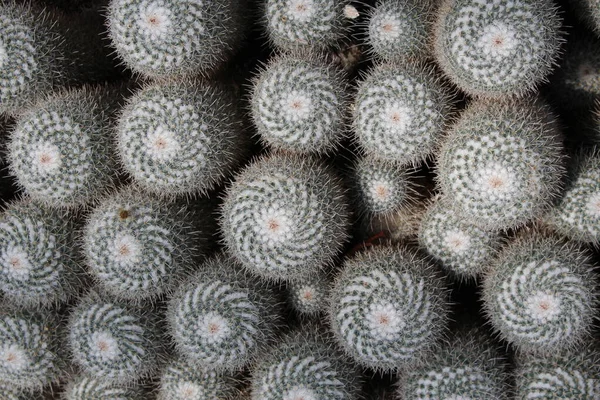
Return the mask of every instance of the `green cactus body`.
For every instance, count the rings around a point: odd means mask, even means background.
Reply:
[[[103,290],[119,298],[142,301],[174,289],[180,277],[191,269],[202,245],[201,238],[195,231],[193,221],[195,217],[188,209],[179,204],[158,199],[150,195],[134,190],[125,190],[102,201],[89,216],[84,230],[83,241],[84,252],[92,274],[99,282]]]
[[[57,381],[63,374],[65,364],[60,355],[56,321],[50,314],[43,316],[21,312],[12,312],[2,311],[0,318],[0,382],[8,384],[18,391],[24,391],[41,390],[44,386]]]
[[[203,368],[199,367],[194,363],[182,358],[178,358],[170,362],[161,374],[158,400],[194,400],[217,399],[232,399],[237,395],[239,391],[238,387],[239,383],[235,374],[224,372],[218,372],[210,368]]]
[[[349,222],[349,211],[339,179],[325,165],[313,158],[282,154],[276,154],[258,159],[239,174],[227,193],[222,209],[221,226],[227,248],[244,266],[257,275],[273,280],[298,280],[308,276],[332,261],[341,250],[348,236]]]
[[[208,0],[112,0],[108,7],[108,19],[109,35],[118,54],[125,64],[134,71],[152,77],[187,76],[210,73],[227,61],[238,46],[245,28],[242,13],[243,1],[231,0],[212,1]]]
[[[338,145],[345,132],[347,101],[347,83],[342,70],[330,64],[325,63],[315,56],[297,54],[282,56],[271,61],[256,79],[251,99],[252,117],[263,142],[277,149],[300,153],[324,153],[332,150]]]
[[[571,238],[579,241],[596,245],[600,243],[600,152],[594,152],[589,154],[580,156],[577,161],[576,169],[572,181],[557,206],[551,210],[547,218],[550,223],[558,232]]]
[[[298,281],[288,283],[287,291],[289,300],[293,309],[302,315],[311,316],[315,316],[322,312],[326,311],[330,288],[330,278],[322,272]]]
[[[298,48],[324,50],[328,48],[338,46],[345,37],[348,31],[348,21],[344,13],[345,7],[351,3],[347,0],[263,0],[263,22],[269,39],[274,46],[286,51],[300,49]]]
[[[21,201],[9,205],[0,218],[0,290],[5,296],[5,301],[23,308],[33,309],[42,306],[50,306],[67,300],[73,296],[77,290],[84,272],[81,266],[76,245],[76,236],[75,227],[71,220],[73,216],[63,212],[47,208],[30,201]]]
[[[376,6],[370,11],[368,24],[366,41],[375,56],[387,62],[400,63],[413,59],[428,57],[430,50],[430,31],[434,16],[433,9],[433,2],[429,0],[379,0]]]
[[[495,231],[484,230],[464,222],[463,218],[456,214],[450,204],[445,203],[441,198],[434,203],[430,205],[421,222],[419,230],[418,239],[421,246],[436,259],[442,262],[443,266],[449,270],[459,278],[464,279],[472,279],[477,277],[488,269],[502,243],[500,234]]]
[[[516,361],[515,375],[516,379],[516,398],[520,400],[547,399],[568,399],[595,400],[600,398],[600,352],[595,344],[587,344],[571,352],[553,351],[547,355],[541,356],[526,354],[520,355]]]
[[[332,400],[355,400],[359,398],[360,384],[357,371],[353,364],[328,341],[329,337],[322,337],[313,329],[305,327],[303,331],[292,332],[267,354],[261,360],[253,369],[251,381],[251,400],[294,400],[298,399],[309,400],[325,399]]]
[[[146,398],[139,386],[131,385],[122,385],[118,384],[98,378],[90,377],[81,375],[73,379],[68,383],[62,398],[65,400],[142,400]]]
[[[217,85],[188,80],[151,84],[132,97],[122,111],[117,129],[118,151],[124,168],[144,190],[161,195],[175,195],[204,193],[220,183],[244,157],[247,144],[239,111],[232,94],[225,88]]]
[[[102,296],[92,291],[88,296],[83,298],[70,314],[67,337],[72,359],[79,366],[86,375],[101,379],[106,382],[121,384],[130,384],[154,373],[158,367],[161,357],[162,349],[156,325],[153,316],[144,314],[136,307],[132,307],[124,303],[107,300]],[[145,309],[144,313],[150,314],[152,310]]]
[[[118,104],[119,95],[116,90],[101,88],[85,88],[60,92],[37,104],[22,115],[12,133],[8,147],[11,172],[17,179],[19,185],[34,199],[52,206],[78,206],[91,201],[107,192],[115,184],[117,164],[112,142],[112,126],[111,116]]]
[[[448,316],[447,295],[445,287],[437,272],[425,259],[409,249],[392,247],[376,247],[360,253],[345,262],[345,268],[338,277],[331,292],[329,316],[337,341],[355,361],[365,366],[384,371],[394,371],[408,368],[419,363],[421,359],[434,349],[443,336]]]
[[[437,178],[442,191],[448,202],[465,221],[482,229],[493,230],[509,229],[524,224],[549,209],[561,190],[565,168],[562,142],[555,123],[545,106],[538,102],[501,102],[486,100],[480,100],[471,104],[452,127],[441,147],[438,157]]]
[[[439,64],[449,78],[461,89],[471,95],[496,98],[508,96],[522,96],[534,90],[549,74],[559,55],[559,50],[563,41],[560,30],[562,21],[552,0],[516,0],[508,2],[504,0],[445,0],[440,7],[434,29],[434,53]]]
[[[431,154],[446,124],[448,115],[451,110],[451,98],[449,93],[436,76],[433,70],[420,64],[406,63],[401,65],[381,64],[372,69],[359,85],[354,105],[353,127],[358,143],[369,156],[403,164],[416,164]]]
[[[240,369],[260,356],[266,347],[273,339],[280,317],[277,299],[272,289],[244,272],[236,262],[221,256],[205,262],[197,274],[189,280],[170,300],[167,316],[169,326],[176,348],[180,355],[192,361],[198,366],[220,371],[234,371]]]
[[[483,289],[484,308],[492,325],[504,339],[513,344],[520,350],[541,353],[548,353],[566,348],[573,348],[586,339],[592,328],[600,297],[589,254],[572,242],[566,242],[554,237],[547,237],[534,231],[516,239],[504,248],[484,278]]]

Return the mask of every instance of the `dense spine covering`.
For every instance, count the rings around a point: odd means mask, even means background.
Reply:
[[[97,279],[102,289],[108,293],[119,298],[135,300],[145,300],[173,290],[180,277],[193,268],[195,259],[203,249],[203,239],[196,230],[194,220],[201,218],[180,203],[166,201],[133,189],[126,189],[103,200],[89,215],[83,234],[83,250],[92,275]]]
[[[51,209],[27,200],[10,204],[0,216],[0,291],[5,295],[4,300],[22,308],[34,309],[43,306],[49,306],[66,301],[75,294],[83,279],[83,270],[76,241],[75,225],[73,221],[74,216],[68,213]]]
[[[574,243],[533,231],[522,235],[506,246],[498,256],[491,269],[484,277],[483,288],[484,309],[490,320],[491,324],[501,337],[514,345],[517,349],[530,352],[549,353],[567,348],[573,348],[588,338],[592,328],[600,300],[600,293],[590,254]]]
[[[358,371],[351,362],[338,350],[330,342],[329,336],[320,335],[314,327],[304,327],[303,330],[293,332],[283,339],[253,368],[251,380],[251,400],[294,400],[298,399],[311,400],[323,399],[334,400],[358,400],[360,389]]]
[[[131,98],[121,112],[117,129],[117,140],[119,156],[125,169],[144,190],[158,194],[173,195],[204,193],[218,185],[245,156],[248,145],[239,108],[230,89],[220,85],[192,80],[181,80],[155,83],[144,88]]]
[[[439,64],[449,78],[461,89],[471,95],[495,98],[509,96],[522,96],[532,91],[551,71],[559,55],[560,47],[563,41],[560,30],[562,21],[552,0],[515,0],[508,2],[504,0],[444,0],[439,10],[434,30],[434,54]]]
[[[127,66],[136,72],[153,77],[188,76],[210,73],[230,58],[240,43],[244,31],[243,0],[222,0],[218,1],[202,0],[112,0],[108,7],[108,19],[109,35],[118,54]]]
[[[366,37],[366,41],[375,56],[387,62],[400,63],[413,59],[429,57],[431,27],[434,17],[434,3],[430,0],[379,0],[377,4],[369,13]]]
[[[516,397],[520,400],[549,399],[571,399],[594,400],[600,398],[600,351],[597,345],[589,343],[571,352],[561,351],[553,351],[549,354],[542,356],[527,354],[520,355],[517,359],[515,372],[516,380]]]
[[[344,269],[335,281],[330,297],[329,319],[338,342],[355,361],[365,366],[384,371],[403,370],[417,364],[438,345],[444,334],[449,311],[447,294],[444,282],[431,264],[424,258],[413,250],[400,247],[375,247],[359,253],[346,261]]]
[[[573,0],[569,3],[573,6],[581,21],[585,22],[590,28],[594,30],[597,36],[600,32],[600,0]]]
[[[194,276],[190,278],[170,300],[167,315],[170,332],[179,355],[192,361],[198,366],[220,371],[236,371],[258,358],[267,346],[272,342],[281,317],[277,298],[272,288],[267,287],[264,283],[247,274],[237,262],[220,255],[205,262]]]
[[[143,311],[137,307],[133,307],[125,303],[109,300],[95,292],[92,292],[82,299],[72,311],[69,318],[67,338],[72,360],[81,368],[84,374],[98,378],[104,381],[119,384],[130,384],[154,373],[158,367],[162,357],[163,349],[160,341],[155,319],[155,310],[147,308]]]
[[[145,399],[144,394],[140,387],[136,385],[123,385],[108,381],[101,378],[80,375],[69,381],[61,398],[65,400],[141,400]]]
[[[285,51],[296,50],[302,48],[324,50],[331,47],[336,47],[344,40],[349,28],[349,21],[344,13],[345,7],[350,4],[350,0],[263,0],[263,23],[269,39],[273,45]]]
[[[301,315],[310,316],[315,316],[322,312],[326,311],[330,288],[330,280],[326,273],[318,273],[301,280],[289,283],[287,287],[288,298],[293,309]]]
[[[496,231],[484,230],[465,222],[461,216],[456,214],[451,205],[439,199],[429,206],[420,224],[418,238],[420,246],[436,259],[441,261],[442,265],[454,273],[457,277],[469,279],[476,278],[488,269],[502,243],[501,235]]]
[[[371,69],[359,85],[353,108],[353,126],[357,141],[367,154],[373,157],[405,164],[416,164],[432,153],[445,126],[451,109],[451,94],[442,84],[433,69],[422,64],[412,62],[399,65],[387,63],[381,64]]]
[[[112,115],[119,103],[120,95],[118,90],[110,88],[85,88],[66,90],[51,96],[35,105],[22,115],[11,134],[8,152],[11,172],[17,179],[19,185],[34,199],[52,206],[79,206],[107,193],[114,184],[117,177],[117,163],[112,141],[113,127]]]
[[[257,159],[239,174],[228,190],[222,208],[221,226],[227,248],[244,266],[257,275],[273,280],[298,280],[308,276],[332,261],[342,249],[349,230],[349,210],[340,181],[329,168],[315,158],[283,154],[275,154]]]
[[[62,377],[65,367],[65,361],[61,355],[57,321],[50,313],[44,316],[22,312],[15,312],[3,310],[0,313],[0,382],[8,384],[20,391],[36,391],[49,384],[57,381]]]
[[[239,381],[236,374],[227,372],[218,372],[211,368],[203,368],[192,362],[181,357],[170,361],[161,374],[157,400],[193,400],[216,399],[229,400],[234,398],[239,392]]]
[[[525,100],[515,102],[486,100],[479,100],[470,104],[450,130],[438,154],[437,179],[444,196],[465,221],[483,229],[496,230],[512,228],[523,224],[547,211],[562,189],[562,181],[565,173],[563,147],[556,123],[544,104]]]
[[[347,81],[343,71],[335,65],[326,63],[315,56],[299,53],[291,55],[285,55],[274,59],[260,73],[255,80],[251,97],[251,113],[254,123],[263,142],[277,149],[301,153],[324,153],[335,149],[345,134],[346,112],[348,105]]]

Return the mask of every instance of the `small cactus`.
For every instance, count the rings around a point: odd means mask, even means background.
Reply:
[[[287,288],[288,298],[293,309],[301,315],[308,316],[315,316],[322,312],[326,311],[330,288],[330,278],[324,273],[319,273],[299,281],[290,282]]]
[[[69,381],[63,394],[62,399],[67,400],[141,400],[145,399],[144,394],[140,387],[136,385],[123,385],[104,380],[102,378],[90,377],[84,375],[80,375]]]
[[[178,353],[198,366],[217,371],[234,371],[257,359],[273,339],[280,317],[278,302],[272,289],[244,272],[238,263],[221,255],[204,263],[196,274],[188,280],[170,300],[167,315],[170,331]]]
[[[282,154],[260,157],[240,173],[228,190],[222,209],[221,227],[228,250],[248,269],[259,276],[273,280],[299,280],[310,275],[332,261],[339,254],[348,235],[349,223],[349,211],[339,179],[322,163],[313,158]]]
[[[433,70],[418,63],[406,63],[397,65],[388,63],[378,65],[369,71],[366,77],[360,82],[354,105],[353,126],[357,141],[367,154],[372,157],[392,161],[402,165],[417,164],[432,153],[445,127],[451,108],[450,92],[443,86]]]
[[[240,43],[245,28],[242,13],[244,1],[232,0],[210,1],[186,0],[112,0],[108,7],[108,33],[119,56],[133,71],[152,77],[188,76],[211,73],[229,59]]]
[[[191,80],[156,83],[147,86],[132,97],[122,111],[117,128],[117,140],[119,156],[125,169],[144,190],[157,194],[168,195],[179,195],[204,193],[218,185],[245,156],[247,143],[239,110],[232,93],[224,87],[211,83],[203,83]]]
[[[513,96],[522,96],[533,91],[550,73],[559,55],[560,47],[563,41],[560,32],[562,20],[558,13],[558,9],[552,0],[517,0],[508,2],[504,0],[444,0],[440,6],[434,28],[434,53],[437,61],[448,77],[461,89],[470,95],[494,98]]]
[[[327,63],[314,56],[296,54],[282,56],[271,61],[255,80],[251,101],[252,117],[262,140],[267,144],[277,149],[301,153],[325,153],[337,147],[345,132],[346,112],[348,105],[347,83],[343,71],[335,66]]]
[[[383,371],[394,371],[408,368],[419,363],[422,358],[432,351],[443,337],[448,317],[447,293],[444,284],[436,270],[421,256],[412,250],[400,247],[376,247],[359,253],[346,261],[344,269],[335,281],[330,297],[329,318],[338,343],[357,362],[364,366]]]
[[[492,325],[504,339],[513,344],[520,350],[531,352],[546,353],[574,347],[586,340],[592,328],[600,300],[600,295],[593,270],[593,265],[589,254],[573,242],[566,243],[560,239],[533,231],[519,237],[505,247],[498,256],[491,269],[484,277],[483,290],[484,309]]]

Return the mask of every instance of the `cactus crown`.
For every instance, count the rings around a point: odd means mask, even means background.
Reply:
[[[287,287],[288,297],[293,309],[303,315],[312,316],[318,314],[326,309],[330,288],[330,280],[326,273],[319,273],[298,281],[290,282]]]

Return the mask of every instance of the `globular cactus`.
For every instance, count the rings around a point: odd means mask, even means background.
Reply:
[[[234,399],[239,392],[239,379],[235,373],[223,372],[218,372],[210,368],[203,368],[192,362],[181,357],[178,357],[170,362],[161,373],[157,399],[160,400],[191,400],[220,399],[227,400]]]
[[[557,60],[562,42],[561,31],[562,18],[558,15],[558,9],[552,0],[519,0],[508,2],[501,0],[444,0],[440,6],[434,28],[434,54],[438,63],[449,78],[461,89],[470,95],[494,98],[513,96],[522,96],[534,90],[549,74]]]
[[[572,0],[569,4],[571,5],[581,21],[585,22],[589,28],[593,29],[595,34],[598,35],[600,32],[600,0]]]
[[[152,77],[192,76],[199,74],[209,74],[230,58],[240,43],[245,29],[244,18],[242,14],[244,1],[231,0],[213,1],[181,0],[112,0],[108,7],[108,32],[117,53],[127,66],[136,72]]]
[[[263,22],[268,38],[274,46],[286,51],[304,49],[326,50],[327,48],[338,47],[348,33],[350,20],[346,17],[345,8],[351,4],[349,0],[264,0],[262,14]]]
[[[345,135],[346,112],[348,105],[348,86],[343,71],[335,65],[329,64],[315,56],[300,54],[286,55],[273,59],[255,79],[251,101],[251,115],[262,141],[276,149],[300,153],[325,153],[334,149]]]
[[[53,305],[66,301],[76,294],[84,278],[84,274],[77,245],[77,234],[72,214],[48,208],[27,200],[22,200],[9,205],[0,216],[0,290],[4,295],[4,300],[21,308],[34,309]]]
[[[416,252],[409,248],[380,246],[359,253],[346,261],[344,269],[335,281],[330,297],[329,319],[338,343],[357,362],[364,366],[383,371],[394,371],[407,369],[417,364],[436,347],[444,335],[448,318],[448,295],[443,281],[432,265]]]
[[[83,234],[83,249],[90,271],[105,292],[118,298],[140,301],[155,297],[163,293],[173,290],[182,276],[193,268],[193,264],[206,243],[195,227],[194,219],[201,220],[200,216],[178,202],[169,202],[133,189],[126,189],[103,200],[89,215]]]
[[[377,4],[369,13],[367,26],[366,41],[373,55],[387,62],[400,63],[416,59],[428,57],[431,50],[430,45],[430,38],[433,20],[435,16],[434,11],[434,2],[430,0],[379,0]]]
[[[549,353],[567,348],[573,348],[586,340],[592,329],[600,300],[600,295],[590,254],[572,242],[565,242],[561,239],[533,231],[517,238],[503,249],[484,278],[483,287],[484,309],[492,325],[502,338],[511,343],[519,350],[541,353]]]
[[[132,97],[121,112],[117,129],[117,147],[123,167],[133,177],[135,182],[147,191],[168,196],[204,193],[220,183],[244,157],[248,143],[242,124],[239,108],[229,88],[212,83],[204,83],[193,80],[181,80],[155,83],[147,86]]]
[[[600,352],[597,343],[591,342],[571,351],[555,351],[543,356],[528,354],[520,354],[516,360],[515,378],[516,382],[516,399],[522,400],[545,399],[570,399],[593,400],[600,398]]]
[[[44,315],[18,311],[3,310],[0,314],[0,382],[10,384],[15,391],[25,392],[40,391],[43,387],[56,382],[65,374],[66,362],[62,355],[58,321],[52,314],[48,313]]]
[[[575,240],[595,245],[600,244],[600,152],[596,151],[585,154],[581,154],[576,158],[574,170],[571,177],[571,181],[559,202],[549,213],[545,219],[558,232]]]
[[[429,206],[420,224],[418,238],[420,246],[436,259],[441,261],[442,265],[460,279],[475,279],[488,269],[503,242],[498,231],[490,231],[478,228],[464,221],[462,217],[455,213],[452,206],[439,199]]]
[[[451,94],[441,83],[434,70],[419,63],[405,63],[397,65],[388,63],[378,65],[369,71],[359,85],[353,108],[353,125],[357,142],[369,156],[396,162],[401,165],[416,164],[431,154],[446,124],[451,108]]]
[[[489,100],[479,100],[470,104],[450,130],[438,154],[437,179],[444,195],[464,221],[483,229],[493,230],[508,229],[521,225],[545,212],[560,193],[565,170],[562,140],[556,125],[546,106],[539,101],[501,102]]]
[[[78,206],[91,201],[107,192],[113,187],[117,177],[117,164],[111,136],[113,127],[112,114],[118,106],[120,97],[118,90],[111,88],[85,88],[66,90],[51,96],[33,106],[21,116],[11,134],[8,152],[11,173],[16,176],[18,184],[34,199],[52,206],[61,207]]]
[[[143,391],[139,385],[124,385],[105,380],[100,378],[81,375],[74,378],[67,383],[66,388],[61,398],[65,400],[142,400],[146,398]]]
[[[348,237],[349,221],[349,209],[339,180],[329,168],[314,158],[283,154],[275,154],[257,159],[239,174],[228,190],[222,208],[221,226],[227,248],[247,269],[264,278],[274,280],[298,280],[309,276],[330,262],[337,256]]]
[[[460,328],[454,332],[450,340],[425,360],[423,365],[414,368],[401,375],[397,393],[401,399],[421,400],[442,399],[484,399],[507,400],[510,392],[504,360],[494,346],[493,342],[487,338],[481,329],[471,328]]]
[[[360,382],[356,367],[338,350],[334,347],[329,335],[319,334],[317,328],[310,326],[304,326],[302,330],[293,332],[286,337],[266,355],[259,362],[252,370],[251,385],[251,400],[294,400],[299,399],[358,400],[360,392]]]
[[[315,316],[326,311],[330,288],[330,279],[326,274],[321,272],[301,280],[289,283],[287,287],[287,295],[293,309],[303,316]]]
[[[237,262],[220,255],[202,264],[197,273],[186,282],[170,300],[167,315],[170,332],[179,355],[191,361],[198,366],[216,371],[236,371],[258,358],[272,341],[281,317],[277,298],[273,290],[259,280],[247,274]]]
[[[92,292],[80,300],[79,304],[73,309],[69,317],[67,340],[72,359],[81,369],[84,374],[115,384],[131,384],[151,375],[158,369],[164,353],[157,324],[156,310],[149,307],[144,309],[108,299],[96,292]]]

